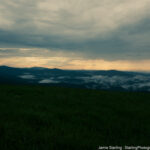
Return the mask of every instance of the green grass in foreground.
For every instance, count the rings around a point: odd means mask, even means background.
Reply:
[[[29,86],[11,86],[1,85],[0,88],[0,150],[96,150],[98,146],[117,145],[143,145],[145,146],[150,144],[150,93],[140,93],[118,92],[101,91],[78,89],[55,87]]]

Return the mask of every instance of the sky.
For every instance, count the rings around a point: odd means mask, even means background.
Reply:
[[[42,67],[66,69],[77,69],[100,70],[108,70],[112,69],[121,70],[146,71],[150,71],[150,0],[73,0],[29,0],[31,1],[23,0],[0,0],[0,65],[6,65],[16,67],[31,67],[35,66]]]

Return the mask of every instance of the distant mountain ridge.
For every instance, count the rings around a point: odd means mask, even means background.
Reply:
[[[54,68],[52,69],[40,67],[24,68],[15,68],[7,66],[0,66],[0,84],[30,84],[51,85],[63,86],[76,87],[93,89],[114,90],[136,91],[150,91],[150,73],[131,72],[127,71],[109,70],[108,71],[104,70],[65,70]]]

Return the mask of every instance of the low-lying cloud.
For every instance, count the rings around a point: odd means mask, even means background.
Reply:
[[[18,76],[23,79],[35,79],[35,76],[33,75],[27,74],[22,75]]]
[[[55,84],[60,82],[52,79],[44,79],[38,82],[41,84],[54,83]]]

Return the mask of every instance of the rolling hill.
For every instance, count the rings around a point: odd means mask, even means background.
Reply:
[[[83,88],[94,89],[111,90],[132,91],[150,91],[150,73],[130,72],[111,70],[106,71],[100,70],[101,71],[89,70],[63,70],[55,68],[53,69],[43,68],[39,67],[27,68],[14,68],[6,66],[0,66],[0,83],[3,84],[7,84],[5,83],[12,84],[27,84],[48,85],[53,85],[69,87],[74,87]]]

